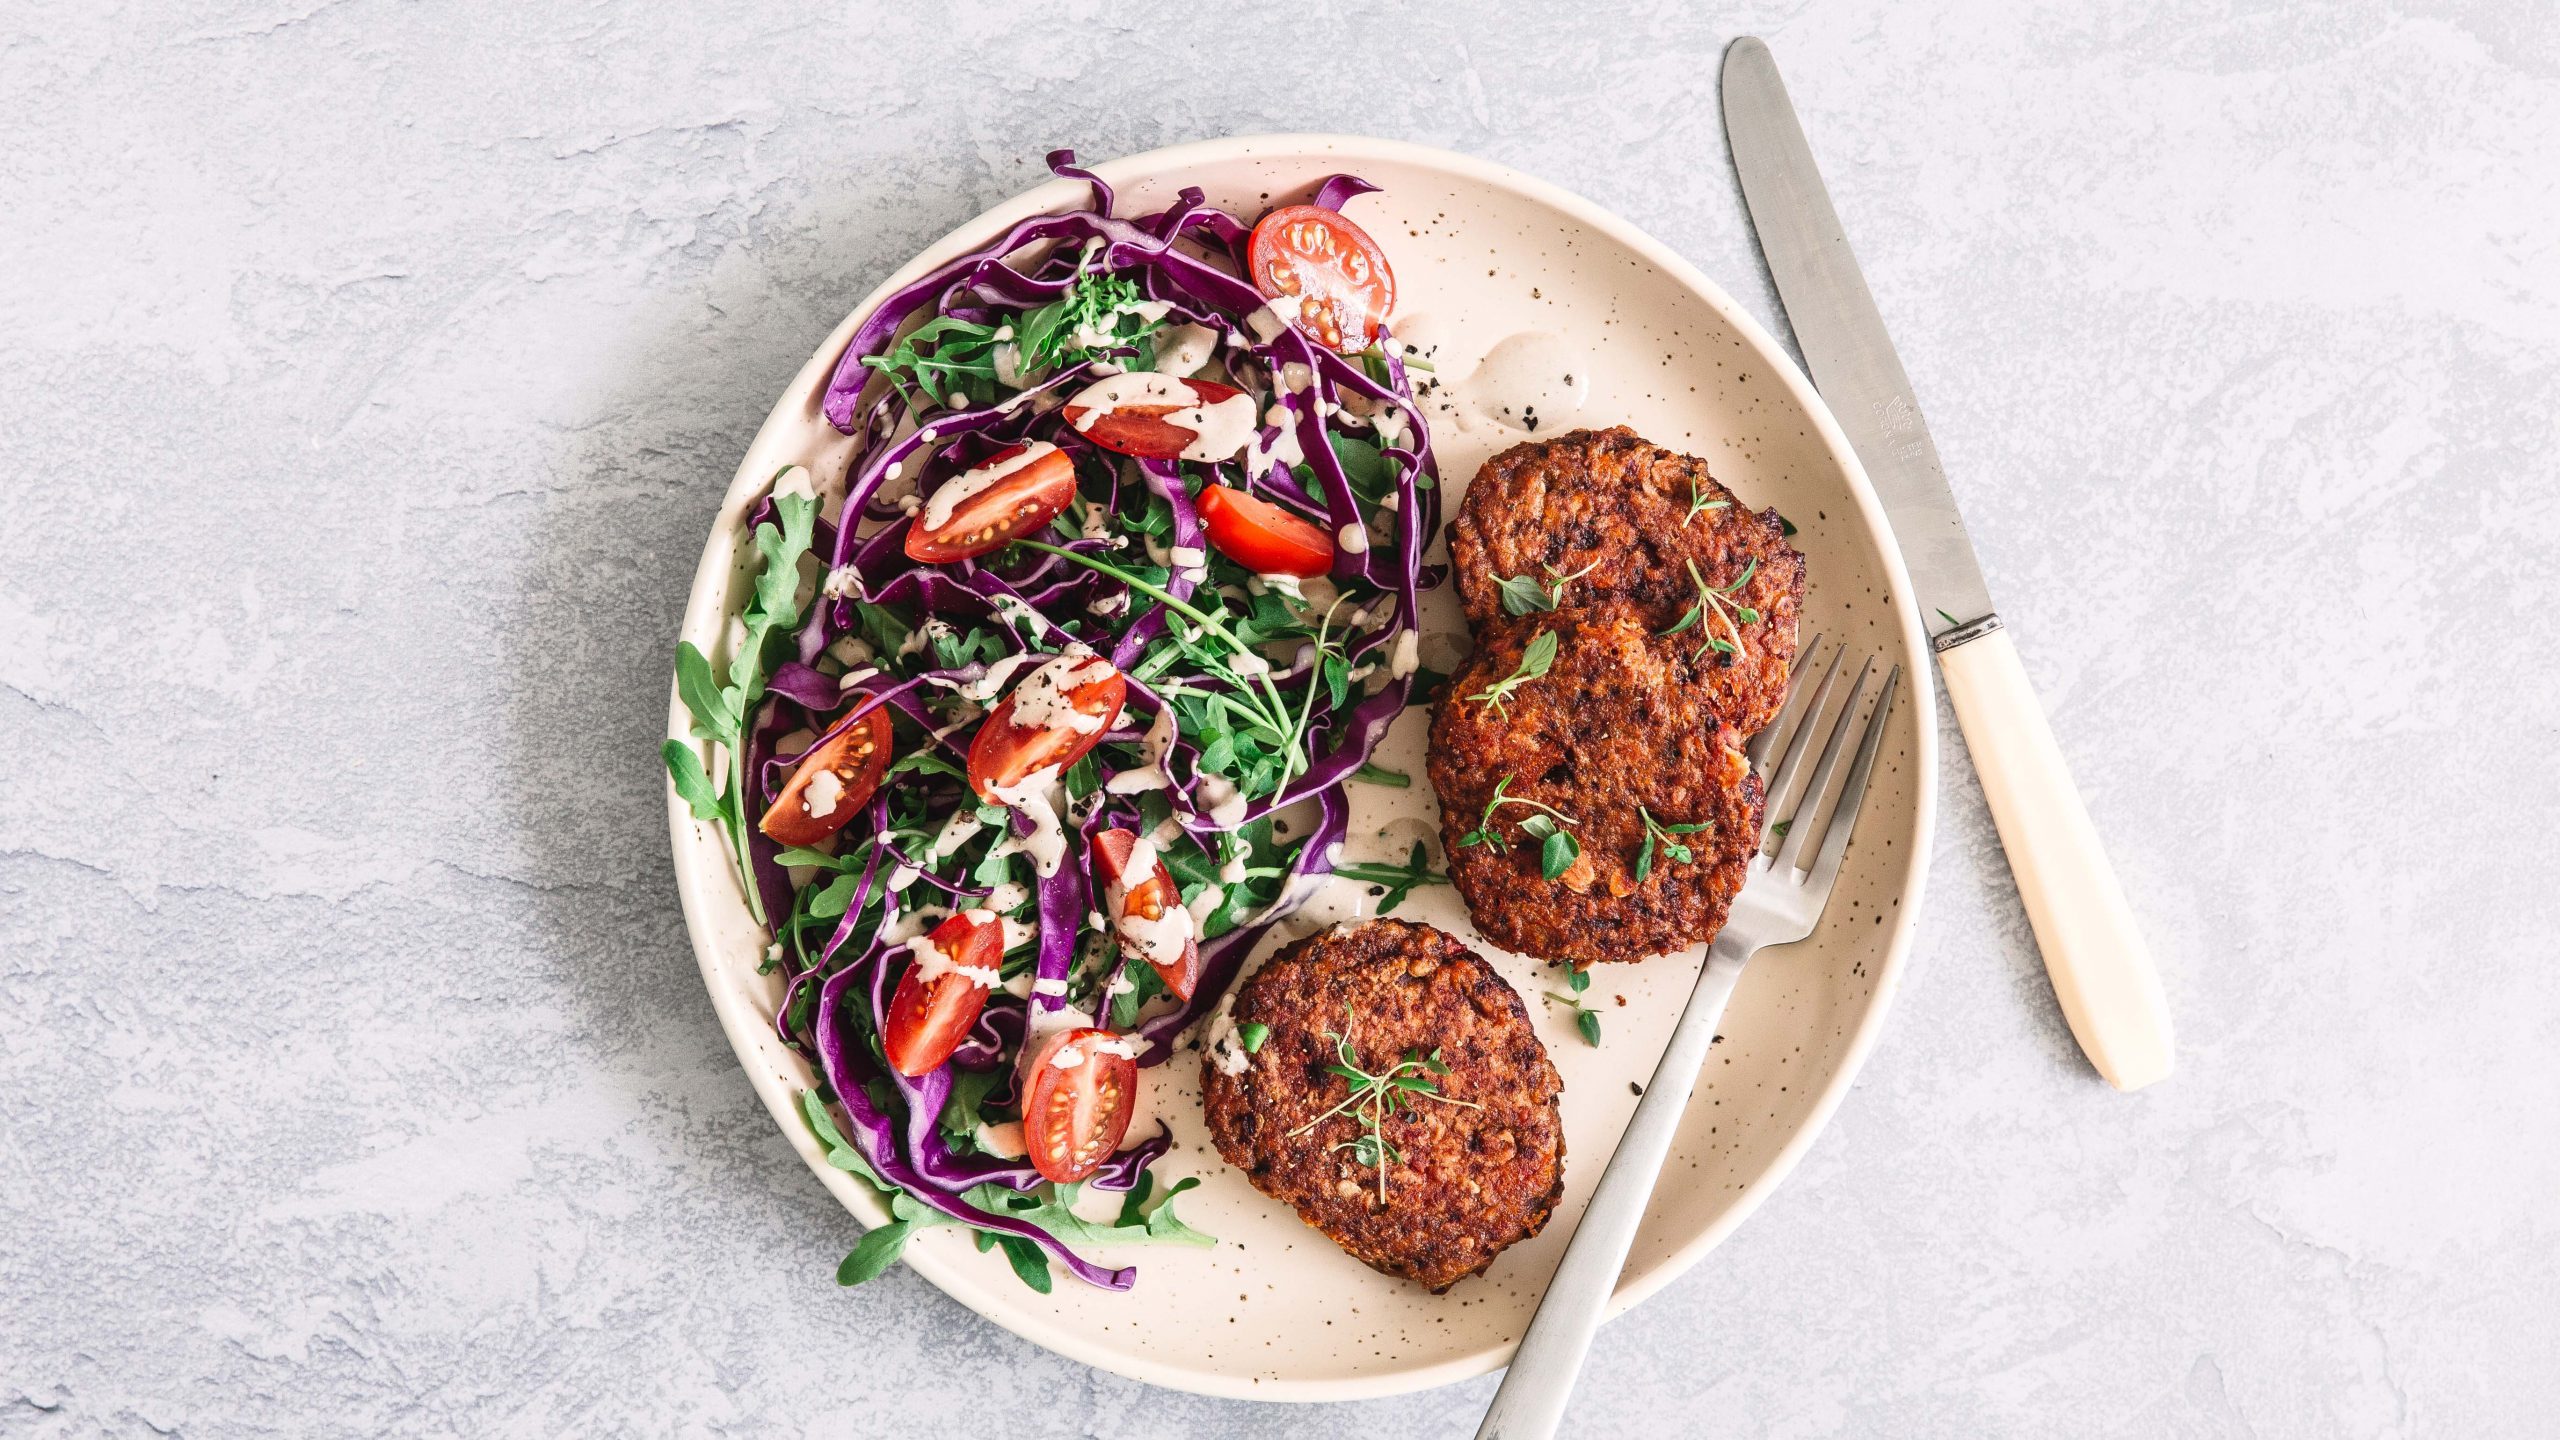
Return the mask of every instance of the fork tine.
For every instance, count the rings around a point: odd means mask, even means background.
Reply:
[[[1842,709],[1830,728],[1821,756],[1789,822],[1789,832],[1777,858],[1781,866],[1801,869],[1804,855],[1816,845],[1816,825],[1796,822],[1817,820],[1821,815],[1820,805],[1844,759],[1847,739],[1852,730],[1875,658],[1871,655],[1864,663]]]
[[[1778,818],[1780,804],[1790,783],[1799,769],[1815,725],[1830,700],[1846,650],[1845,643],[1835,650],[1821,681],[1807,706],[1795,719],[1783,756],[1773,771],[1764,778],[1764,816],[1760,839],[1761,848],[1767,847],[1772,825]]]
[[[1888,717],[1896,699],[1901,667],[1897,664],[1888,674],[1838,802],[1807,882],[1819,902],[1825,900],[1842,864],[1881,745]]]
[[[1798,650],[1791,664],[1787,693],[1782,703],[1779,715],[1752,737],[1746,748],[1746,756],[1755,774],[1764,767],[1776,738],[1786,727],[1787,713],[1803,691],[1802,681],[1813,657],[1818,651],[1825,637],[1822,632],[1817,632],[1810,641]]]

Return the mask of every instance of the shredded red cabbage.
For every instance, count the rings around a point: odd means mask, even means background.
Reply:
[[[979,1185],[1030,1193],[1045,1183],[1030,1162],[979,1152],[972,1130],[1015,1103],[1010,1062],[1065,1016],[1084,1016],[1145,1041],[1140,1066],[1160,1065],[1227,991],[1256,945],[1315,890],[1338,860],[1350,806],[1342,791],[1415,696],[1411,636],[1440,503],[1430,439],[1395,343],[1344,356],[1281,323],[1241,272],[1250,226],[1187,189],[1159,213],[1120,220],[1109,186],[1059,150],[1050,167],[1091,187],[1089,207],[1035,217],[889,295],[855,330],[825,394],[823,414],[858,443],[832,522],[815,527],[826,579],[746,733],[745,772],[759,807],[780,791],[801,756],[876,711],[892,716],[897,767],[825,853],[784,854],[757,832],[745,847],[785,980],[776,1031],[817,1063],[845,1119],[844,1136],[881,1180],[964,1225],[1029,1241],[1090,1284],[1124,1290],[1135,1272],[1092,1265],[1036,1225],[964,1198]],[[1066,861],[1042,876],[1022,851],[1039,829],[1030,813],[984,805],[961,778],[975,722],[1008,685],[1071,642],[1091,646],[1127,676],[1126,712],[1064,781]],[[1264,420],[1247,454],[1214,463],[1128,460],[1099,448],[1058,415],[1060,404],[1100,376],[1149,366],[1156,338],[1178,324],[1207,327],[1226,377],[1253,393]],[[882,1060],[877,1035],[911,937],[954,907],[1000,913],[1024,932],[974,1028],[945,1065],[911,1079]],[[1057,444],[1076,465],[1078,506],[1028,544],[949,564],[917,565],[903,549],[922,495],[1007,446],[1035,439]],[[1188,1001],[1175,1001],[1093,924],[1101,887],[1087,869],[1092,836],[1113,826],[1152,836],[1201,927],[1201,978]],[[1321,596],[1246,571],[1212,549],[1193,498],[1208,483],[1254,492],[1341,537]],[[1089,1184],[1127,1191],[1171,1141],[1163,1129],[1115,1155]],[[1311,203],[1333,209],[1376,186],[1342,174],[1321,181]],[[1226,655],[1183,606],[1211,613],[1239,639]]]

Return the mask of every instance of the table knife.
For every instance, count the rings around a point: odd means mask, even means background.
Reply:
[[[2166,1077],[2174,1064],[2171,1022],[2160,981],[2014,645],[1998,614],[1911,387],[1851,249],[1767,45],[1747,36],[1729,46],[1722,69],[1722,103],[1734,162],[1751,221],[1810,375],[1866,469],[1907,565],[1946,688],[2064,1015],[2084,1053],[2108,1083],[2128,1092]]]

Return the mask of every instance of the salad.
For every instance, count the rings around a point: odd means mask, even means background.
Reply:
[[[790,466],[752,513],[755,585],[714,658],[684,644],[676,672],[693,735],[664,749],[676,792],[733,850],[750,908],[771,933],[764,965],[787,977],[774,1025],[824,1078],[803,1109],[833,1162],[884,1191],[894,1222],[869,1233],[838,1274],[848,1284],[885,1270],[916,1228],[961,1224],[1044,1292],[1053,1261],[1091,1284],[1124,1290],[1135,1271],[1094,1264],[1077,1247],[1138,1242],[1215,1243],[1176,1219],[1147,1172],[1172,1139],[1166,1127],[1129,1144],[1140,1069],[1164,1063],[1204,1019],[1213,1052],[1251,1042],[1211,1020],[1254,944],[1333,873],[1405,890],[1441,879],[1424,865],[1345,866],[1346,783],[1411,784],[1369,757],[1420,689],[1415,608],[1440,507],[1430,443],[1389,318],[1396,292],[1385,254],[1340,208],[1375,187],[1345,174],[1248,225],[1186,189],[1162,212],[1121,219],[1109,186],[1059,151],[1051,169],[1090,187],[1087,207],[1034,218],[887,297],[855,331],[824,398],[826,418],[859,441],[839,498]],[[1113,1214],[1087,1188],[1121,1195]]]

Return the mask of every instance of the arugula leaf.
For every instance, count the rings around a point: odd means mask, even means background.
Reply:
[[[939,774],[966,781],[966,769],[950,759],[935,748],[922,748],[902,756],[891,764],[885,774],[890,775],[908,773]]]
[[[934,405],[992,402],[999,387],[996,364],[997,335],[1000,328],[952,316],[938,316],[903,337],[885,353],[863,357],[863,364],[883,373],[916,410],[925,407],[914,398],[918,392]]]
[[[739,618],[740,640],[730,659],[726,684],[718,683],[708,657],[689,642],[680,643],[676,662],[678,691],[691,717],[694,737],[726,746],[729,766],[726,788],[716,791],[704,774],[701,785],[692,789],[680,745],[662,746],[661,757],[680,793],[699,816],[698,795],[710,794],[716,818],[728,833],[733,856],[752,915],[759,924],[769,924],[748,856],[743,735],[764,697],[771,641],[788,634],[801,618],[799,563],[812,547],[817,505],[813,494],[776,493],[772,501],[779,525],[769,521],[757,527],[752,542],[762,564]]]
[[[838,1267],[836,1278],[839,1286],[853,1286],[874,1279],[902,1258],[906,1244],[916,1227],[905,1220],[897,1220],[868,1231]]]
[[[1393,492],[1393,474],[1377,446],[1370,441],[1339,433],[1329,433],[1329,439],[1337,459],[1356,494],[1373,503],[1378,503]]]
[[[996,1234],[995,1241],[1003,1250],[1015,1274],[1033,1291],[1045,1295],[1052,1292],[1054,1282],[1047,1255],[1032,1241],[1024,1237],[1007,1234]]]
[[[699,759],[691,747],[678,740],[670,739],[662,746],[662,756],[678,795],[685,800],[694,818],[701,821],[714,821],[722,818],[723,810]]]

